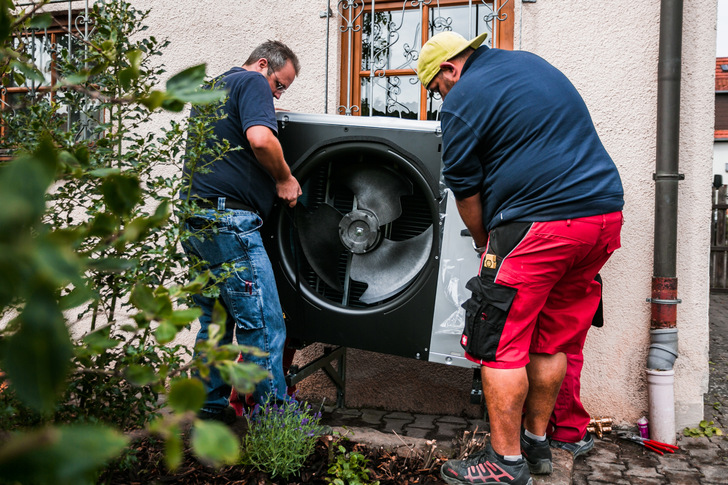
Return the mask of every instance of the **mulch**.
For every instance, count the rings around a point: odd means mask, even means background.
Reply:
[[[111,485],[179,484],[200,485],[321,485],[330,483],[326,478],[333,479],[328,473],[330,455],[328,447],[341,444],[350,452],[355,451],[360,453],[368,459],[369,480],[365,483],[373,483],[378,480],[381,485],[441,485],[446,483],[439,478],[439,469],[443,462],[438,458],[431,459],[425,465],[425,457],[415,454],[411,456],[400,456],[384,449],[371,449],[364,445],[347,440],[343,440],[333,443],[330,436],[323,436],[318,439],[314,453],[306,461],[299,474],[288,479],[270,477],[267,473],[241,465],[213,468],[198,462],[187,449],[182,465],[172,472],[166,469],[164,462],[163,444],[148,440],[137,443],[132,460],[127,459],[123,468],[116,464],[106,470],[97,483]]]

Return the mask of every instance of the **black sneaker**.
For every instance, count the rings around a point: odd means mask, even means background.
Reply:
[[[533,481],[530,475],[526,461],[522,459],[512,464],[505,463],[489,445],[484,450],[474,453],[464,460],[448,460],[441,468],[441,478],[450,485],[475,484],[497,484],[532,485]]]
[[[582,439],[576,443],[568,442],[564,442],[556,440],[550,440],[550,446],[559,449],[563,449],[572,453],[574,458],[587,453],[594,447],[594,440],[592,435],[587,431]]]
[[[530,438],[525,435],[524,430],[522,430],[520,440],[522,453],[528,465],[529,470],[533,474],[551,474],[553,470],[552,455],[548,440],[538,441]]]
[[[221,411],[213,412],[214,411],[201,410],[197,413],[197,417],[202,420],[212,420],[221,422],[227,425],[231,425],[237,420],[237,416],[236,412],[234,408],[229,406]]]

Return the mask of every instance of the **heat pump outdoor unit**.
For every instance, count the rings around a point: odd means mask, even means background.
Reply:
[[[459,340],[465,320],[461,303],[470,296],[464,285],[477,271],[478,261],[450,193],[441,183],[441,138],[438,122],[377,118],[278,112],[279,136],[286,159],[304,191],[295,208],[279,207],[266,225],[267,241],[288,326],[288,337],[304,343],[318,342],[467,367],[474,367],[464,356]]]

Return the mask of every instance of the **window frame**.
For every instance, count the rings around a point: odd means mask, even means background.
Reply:
[[[11,95],[34,93],[41,93],[45,96],[49,96],[51,102],[55,101],[57,94],[53,88],[58,80],[57,61],[58,49],[63,48],[58,42],[66,36],[73,36],[82,39],[85,35],[83,31],[83,22],[87,17],[83,10],[76,9],[69,11],[51,11],[53,24],[47,28],[34,31],[24,31],[21,35],[22,39],[39,38],[49,38],[41,41],[56,48],[50,51],[49,67],[48,72],[50,76],[49,80],[34,87],[20,86],[0,86],[0,121],[5,113],[14,109],[8,101]],[[0,122],[0,138],[5,138],[7,127],[4,123]],[[77,25],[79,20],[83,21],[81,26]]]
[[[372,0],[363,0],[355,4],[354,8],[361,8],[352,13],[354,20],[351,29],[347,27],[348,19],[342,15],[341,32],[341,50],[340,93],[338,110],[339,114],[362,116],[361,110],[363,102],[362,95],[362,80],[370,77],[372,71],[362,69],[362,39],[364,14],[371,12]],[[426,27],[429,23],[430,10],[441,7],[466,6],[470,3],[482,2],[478,0],[433,0],[426,2],[422,0],[375,0],[375,12],[386,11],[403,11],[403,4],[409,4],[411,11],[422,6],[420,24]],[[494,19],[493,22],[499,22],[492,43],[493,47],[512,50],[514,45],[514,0],[492,0],[493,10],[505,19],[501,20]],[[427,120],[428,92],[420,83],[419,112],[417,119]],[[375,69],[375,76],[381,71],[384,77],[403,76],[416,76],[415,69]],[[421,46],[429,39],[429,28],[420,28]],[[349,59],[349,40],[352,44],[351,59]],[[347,85],[350,78],[351,82],[350,90]],[[353,35],[348,34],[350,29]]]

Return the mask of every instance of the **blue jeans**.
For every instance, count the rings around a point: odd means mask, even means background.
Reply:
[[[217,277],[223,272],[222,263],[228,263],[233,266],[232,274],[219,283],[220,294],[219,298],[227,313],[226,329],[220,344],[232,344],[234,335],[239,345],[255,346],[269,354],[265,357],[244,356],[245,361],[255,363],[269,372],[268,377],[256,385],[254,397],[258,403],[262,403],[266,396],[273,391],[279,400],[288,399],[282,361],[286,331],[271,263],[265,250],[259,230],[263,222],[256,213],[239,210],[229,210],[222,212],[207,210],[185,220],[185,228],[195,235],[183,242],[183,248],[192,261],[198,258],[207,262],[206,267]],[[212,367],[208,381],[204,381],[207,393],[207,399],[202,409],[211,412],[220,412],[229,405],[231,386],[223,381],[218,370]],[[208,329],[215,299],[196,294],[192,299],[202,310],[197,341],[209,339]],[[213,233],[211,225],[215,227],[217,233]]]

